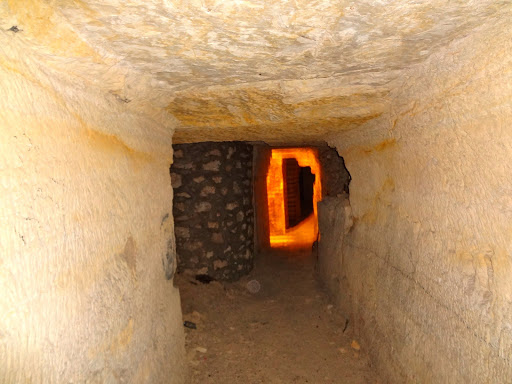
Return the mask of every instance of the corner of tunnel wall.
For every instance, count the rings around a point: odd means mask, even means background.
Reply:
[[[267,174],[270,165],[271,151],[271,147],[265,144],[255,144],[253,154],[254,154],[253,165],[253,186],[254,190],[253,197],[253,204],[255,212],[255,220],[254,243],[256,255],[270,249],[270,239],[269,220],[268,207],[267,184]]]
[[[44,67],[44,59],[28,46],[16,43],[1,31],[4,59],[0,64],[0,131],[0,213],[0,293],[0,382],[86,382],[183,383],[185,374],[184,345],[179,293],[167,277],[173,274],[175,259],[169,165],[172,160],[172,131],[162,130],[160,123],[109,95]]]
[[[384,378],[390,382],[427,382],[480,383],[512,381],[512,363],[510,358],[512,311],[511,207],[512,109],[512,33],[509,21],[503,19],[481,27],[469,35],[440,50],[401,78],[392,97],[393,107],[386,116],[369,123],[359,131],[349,132],[329,140],[344,158],[352,179],[350,186],[350,202],[354,217],[354,226],[343,238],[342,250],[338,251],[350,299],[352,322],[372,360]]]

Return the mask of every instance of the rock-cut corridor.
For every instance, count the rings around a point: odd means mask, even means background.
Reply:
[[[0,383],[83,383],[184,384],[188,381],[225,383],[366,382],[477,384],[512,383],[512,1],[501,0],[1,0],[0,5]],[[290,241],[313,246],[313,259],[270,258],[273,249]],[[260,281],[261,291],[255,295],[247,291],[248,278]],[[188,315],[197,321],[196,331],[183,326]],[[190,284],[198,278],[211,284]]]

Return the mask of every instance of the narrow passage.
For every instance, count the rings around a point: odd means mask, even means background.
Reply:
[[[289,253],[275,251],[257,257],[256,266],[250,275],[235,283],[222,283],[214,281],[207,284],[200,283],[192,276],[179,275],[176,280],[181,292],[184,319],[196,323],[198,329],[186,329],[186,346],[189,369],[189,383],[244,384],[269,383],[343,383],[352,384],[381,383],[369,365],[364,350],[357,350],[350,324],[344,333],[345,321],[330,304],[328,298],[314,278],[314,258],[309,250]],[[258,293],[250,293],[246,284],[252,280],[257,280],[261,287]]]

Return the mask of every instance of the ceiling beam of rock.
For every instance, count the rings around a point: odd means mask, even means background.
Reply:
[[[175,142],[193,142],[209,140],[261,140],[273,143],[310,143],[321,141],[329,134],[353,129],[381,115],[392,103],[389,94],[403,70],[423,61],[439,48],[467,35],[475,28],[497,17],[510,6],[508,1],[482,0],[449,1],[445,0],[172,0],[7,0],[0,5],[0,14],[4,31],[15,25],[21,30],[15,34],[27,45],[39,51],[43,64],[103,89],[134,108],[142,106],[147,110],[163,111],[175,127]]]

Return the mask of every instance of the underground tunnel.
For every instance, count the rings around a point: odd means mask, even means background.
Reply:
[[[512,383],[512,198],[512,86],[512,4],[508,1],[387,0],[295,1],[256,0],[103,0],[6,0],[0,6],[0,383],[461,383]]]
[[[322,199],[321,160],[326,169],[337,173],[327,183],[326,194],[347,197],[350,178],[342,160],[333,148],[326,146],[315,148],[273,148],[266,145],[240,142],[205,142],[174,145],[174,157],[170,171],[174,194],[173,205],[178,273],[187,271],[207,280],[224,280],[233,281],[248,273],[253,267],[255,249],[262,250],[276,248],[293,249],[310,248],[319,239],[317,205]],[[255,229],[258,235],[254,239]]]
[[[330,209],[347,202],[350,177],[343,160],[333,148],[323,145],[312,147],[274,147],[261,143],[231,142],[199,142],[173,145],[174,154],[170,172],[174,192],[173,207],[175,226],[177,269],[175,283],[180,290],[183,318],[186,328],[186,345],[191,366],[191,383],[216,382],[232,382],[234,365],[245,372],[237,377],[256,378],[265,382],[299,380],[330,381],[336,378],[332,364],[322,353],[322,345],[298,353],[308,362],[300,363],[303,371],[316,371],[299,375],[291,368],[286,355],[272,358],[278,370],[270,368],[263,374],[254,372],[254,358],[268,361],[268,356],[259,356],[263,351],[267,354],[281,353],[282,348],[295,349],[295,333],[299,331],[303,338],[327,337],[330,327],[318,326],[317,312],[340,322],[339,339],[348,326],[349,318],[333,314],[331,301],[319,290],[318,279],[323,280],[324,264],[312,245],[320,239],[317,207],[324,199]],[[369,380],[375,375],[365,366],[366,359],[346,360],[361,377]],[[229,340],[240,339],[242,345],[257,335],[259,344],[248,353],[240,344],[233,345]],[[271,304],[285,300],[287,309]],[[295,326],[290,328],[287,322],[294,318]],[[311,304],[304,312],[303,300]],[[207,354],[212,347],[216,353]]]

